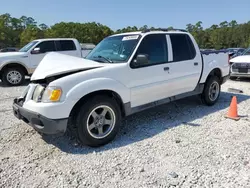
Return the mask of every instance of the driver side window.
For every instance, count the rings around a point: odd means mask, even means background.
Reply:
[[[40,48],[40,53],[44,53],[49,52],[56,51],[55,45],[54,41],[45,41],[40,43],[34,48]]]
[[[149,64],[155,65],[153,64],[159,64],[168,62],[168,52],[167,48],[166,35],[162,34],[151,34],[146,36],[145,36],[140,45],[135,56],[135,59],[138,54],[147,54],[149,59]]]

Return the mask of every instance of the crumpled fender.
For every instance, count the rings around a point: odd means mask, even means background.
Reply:
[[[130,101],[130,89],[118,81],[110,78],[92,78],[94,79],[87,80],[76,85],[70,89],[67,93],[65,97],[65,101],[67,104],[67,101],[71,101],[72,107],[83,97],[90,93],[97,91],[104,90],[109,90],[114,92],[118,94],[120,97],[123,103],[126,103]]]

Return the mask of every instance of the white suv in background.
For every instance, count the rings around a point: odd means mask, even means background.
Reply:
[[[247,48],[242,54],[242,55],[235,57],[231,59],[230,60],[231,68],[230,75],[230,79],[234,80],[238,78],[250,78],[250,48]]]

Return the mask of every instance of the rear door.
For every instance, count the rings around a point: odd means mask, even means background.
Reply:
[[[57,49],[57,52],[68,55],[79,57],[81,56],[81,50],[77,50],[77,48],[73,40],[58,40],[56,41],[55,41]]]
[[[188,35],[184,33],[169,34],[169,41],[172,51],[172,57],[171,61],[167,64],[169,69],[169,75],[168,73],[169,81],[169,85],[172,89],[171,94],[172,96],[175,95],[181,94],[187,92],[193,91],[196,87],[200,78],[202,71],[202,62],[201,55],[196,49],[198,48],[194,44],[193,38],[192,38]]]

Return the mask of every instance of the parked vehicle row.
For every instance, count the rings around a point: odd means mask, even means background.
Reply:
[[[85,49],[82,49],[82,45],[78,41],[77,39],[71,38],[50,38],[48,39],[39,39],[32,41],[26,45],[17,52],[10,52],[0,53],[0,78],[5,85],[18,85],[22,84],[26,76],[30,76],[47,53],[52,52],[60,52],[60,53],[77,57],[84,57],[88,54],[91,47],[87,49],[87,54]]]
[[[0,53],[7,52],[15,52],[19,50],[18,48],[12,47],[8,47],[6,48],[0,49]]]
[[[87,55],[85,59],[54,52],[46,55],[36,69],[31,78],[31,82],[20,97],[14,99],[13,112],[16,117],[30,125],[39,132],[47,134],[54,134],[68,130],[82,143],[94,147],[106,144],[113,140],[119,131],[122,118],[143,110],[193,95],[199,95],[204,103],[210,106],[215,104],[219,98],[221,85],[229,78],[229,70],[228,53],[202,55],[193,35],[183,30],[158,29],[127,33],[115,34],[104,39]]]
[[[201,51],[203,54],[216,53],[224,52],[229,54],[229,57],[230,59],[237,56],[241,55],[245,50],[245,48],[230,48],[226,49],[222,49],[218,50],[214,49],[201,49]]]
[[[239,54],[243,52],[245,49],[243,48],[228,48],[227,51],[231,57],[232,56],[235,54],[239,53]]]

